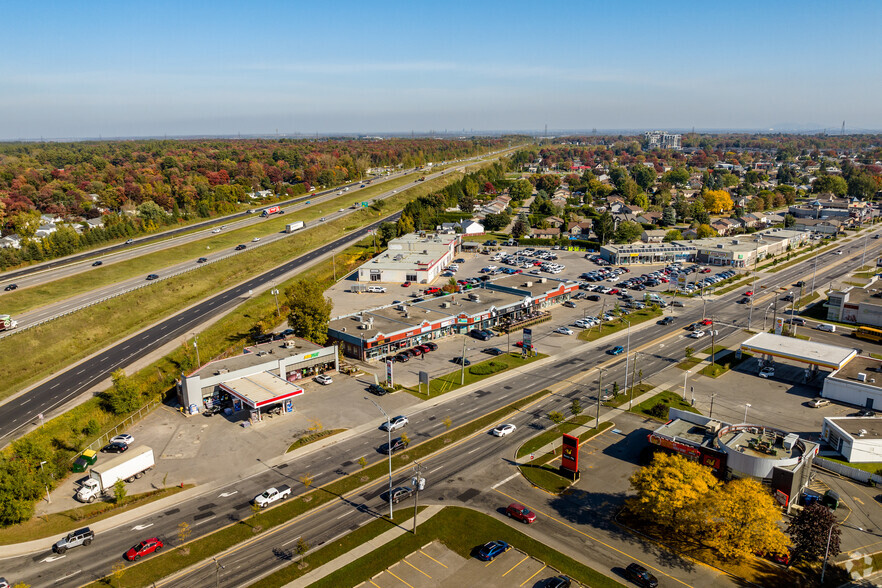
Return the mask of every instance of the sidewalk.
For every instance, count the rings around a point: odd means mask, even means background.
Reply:
[[[287,584],[282,588],[303,588],[327,576],[362,557],[371,553],[375,550],[384,546],[395,539],[409,532],[407,523],[412,520],[412,517],[373,539],[362,544],[343,555],[315,569],[298,579]],[[432,505],[421,512],[419,518],[417,527],[424,523],[441,510],[444,506]]]

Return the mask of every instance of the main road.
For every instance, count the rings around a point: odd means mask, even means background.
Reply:
[[[622,332],[615,337],[579,346],[516,378],[517,386],[506,380],[462,395],[452,393],[433,402],[426,402],[409,414],[408,436],[421,440],[444,434],[443,414],[459,425],[541,389],[552,388],[555,393],[510,417],[519,428],[513,435],[499,440],[482,431],[424,461],[430,485],[421,500],[430,503],[469,505],[492,513],[502,498],[492,494],[492,486],[515,471],[507,461],[516,446],[533,432],[547,425],[547,412],[566,409],[574,396],[582,399],[587,413],[594,414],[597,391],[595,380],[596,367],[604,366],[604,381],[623,381],[625,359],[597,353],[622,340]],[[4,561],[6,574],[36,586],[77,586],[107,574],[126,548],[147,536],[157,535],[173,541],[179,523],[188,522],[198,537],[250,515],[248,500],[269,486],[286,483],[302,491],[298,473],[315,471],[315,486],[358,471],[357,458],[366,455],[380,457],[374,449],[386,439],[383,432],[370,428],[337,443],[333,452],[317,451],[271,468],[266,467],[165,510],[101,533],[92,547],[69,551],[62,559],[46,551]],[[223,557],[222,585],[242,585],[287,563],[294,543],[301,535],[317,546],[382,515],[386,510],[378,495],[387,486],[384,479],[269,532],[260,535]],[[564,528],[547,526],[547,540],[561,550],[574,552],[581,561],[609,574],[611,562],[628,564],[622,553],[635,553],[634,538],[624,539],[596,521]],[[679,313],[677,328],[649,326],[631,332],[631,350],[641,349],[641,368],[646,375],[656,373],[684,358],[684,349],[694,342],[679,327],[702,316],[702,304],[691,304]],[[645,556],[665,584],[695,586],[731,585],[729,579],[708,568],[679,565],[664,556]],[[721,338],[746,326],[748,308],[732,303],[741,293],[733,292],[708,302],[706,312],[716,317]],[[845,245],[851,257],[835,257],[837,263],[818,267],[816,279],[823,283],[837,279],[860,262],[860,247]],[[769,292],[805,278],[812,260],[763,277],[758,281]],[[209,560],[183,578],[175,578],[156,585],[211,586],[216,580],[214,564]],[[395,479],[397,485],[409,478],[409,472],[403,472]]]

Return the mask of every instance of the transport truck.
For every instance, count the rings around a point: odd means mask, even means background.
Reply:
[[[285,230],[286,233],[292,233],[304,227],[304,221],[297,221],[292,223],[287,224]]]
[[[273,214],[280,213],[281,213],[281,209],[280,206],[273,206],[263,210],[261,214],[262,217],[267,217]]]
[[[130,483],[144,474],[155,466],[155,461],[153,451],[150,447],[142,446],[128,451],[116,457],[97,467],[92,467],[88,477],[77,491],[76,498],[81,502],[90,503],[104,495],[111,493],[114,485],[117,481],[122,480]]]
[[[253,499],[254,504],[262,508],[264,508],[279,500],[282,500],[290,496],[292,491],[290,487],[286,485],[282,485],[282,486],[270,488]]]
[[[13,320],[10,315],[3,314],[5,315],[0,315],[0,331],[5,331],[17,328],[17,321]]]

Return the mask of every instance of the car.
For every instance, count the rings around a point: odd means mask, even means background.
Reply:
[[[520,348],[524,348],[525,346],[523,342],[524,341],[518,341],[513,345],[516,347]],[[532,349],[534,345],[530,344],[527,348]]]
[[[220,228],[216,228],[212,230],[212,233],[216,234],[221,232],[221,230]]]
[[[833,254],[836,255],[843,255],[844,252],[841,248],[840,250],[834,251]]]
[[[125,244],[129,245],[134,243],[134,240],[132,239],[127,239],[125,242]]]
[[[415,357],[420,357],[423,353],[422,349],[418,346],[409,350],[410,354]]]
[[[491,348],[486,348],[481,351],[490,355],[497,356],[504,354],[504,353],[505,352],[498,348],[494,347],[489,347]]]
[[[414,492],[414,487],[404,486],[394,488],[390,491],[386,491],[380,494],[380,498],[385,502],[389,501],[391,494],[391,503],[396,504],[410,497]]]
[[[545,588],[570,588],[572,584],[572,580],[568,576],[562,575],[558,575],[548,580],[544,585]]]
[[[492,337],[487,334],[484,330],[474,329],[468,333],[470,336],[476,339],[484,341],[488,340]]]
[[[437,350],[438,346],[434,343],[432,342],[428,342],[422,345],[426,347],[430,350],[428,351],[433,351]]]
[[[367,391],[378,396],[382,396],[387,394],[387,390],[378,384],[370,384]]]
[[[509,550],[512,547],[504,541],[498,540],[486,543],[478,550],[478,558],[483,561],[491,561],[501,554]]]
[[[145,278],[148,280],[154,280],[159,279],[159,275],[157,274],[150,274]]]
[[[409,281],[406,281],[401,284],[402,287],[409,287],[413,284]]]
[[[829,405],[831,404],[830,400],[823,398],[817,397],[819,398],[815,398],[808,403],[809,407],[818,408]]]
[[[381,286],[371,285],[373,286],[367,286],[365,290],[366,292],[373,293],[384,293],[387,291],[385,287]]]
[[[406,445],[403,440],[400,436],[399,438],[392,439],[391,443],[386,443],[382,444],[379,448],[379,452],[385,454],[391,454],[401,450],[405,449]]]
[[[483,329],[482,331],[486,336],[489,340],[497,335],[492,331],[488,329]]]
[[[511,503],[506,509],[506,515],[509,517],[527,524],[535,522],[536,518],[535,513],[519,503]]]
[[[667,325],[672,324],[675,320],[673,316],[667,316],[657,323],[660,325],[666,326]]]
[[[600,301],[600,296],[595,294],[593,294],[587,296],[587,300],[592,301]]]
[[[696,324],[698,324],[702,326],[711,326],[714,322],[710,319],[703,319]]]
[[[197,259],[197,263],[204,263],[208,261],[208,258],[204,257],[201,257]]]
[[[747,304],[751,301],[750,297],[743,297],[737,302],[740,304]]]
[[[625,572],[626,577],[638,585],[645,588],[655,588],[658,586],[658,582],[655,576],[650,573],[646,568],[636,563],[631,563],[626,567]]]
[[[259,242],[260,240],[260,238],[258,237],[254,237],[252,240],[252,242]]]
[[[143,541],[129,549],[124,556],[130,561],[136,561],[142,557],[150,554],[161,549],[165,544],[158,538],[154,537]]]
[[[789,302],[793,302],[794,300],[794,296],[791,294],[787,294],[781,298],[782,301]]]
[[[407,425],[409,421],[406,416],[400,415],[390,419],[382,424],[379,428],[384,431],[394,431]]]
[[[72,532],[61,539],[52,546],[52,551],[59,554],[64,554],[68,549],[79,546],[87,546],[91,544],[94,538],[94,533],[90,528],[86,527]]]
[[[857,414],[858,417],[875,417],[875,411],[874,411],[870,409],[861,409]]]
[[[319,374],[313,380],[322,385],[330,385],[333,381],[332,377],[324,374]]]
[[[494,436],[501,437],[508,435],[516,430],[516,425],[508,423],[496,426],[491,432]]]
[[[806,282],[802,280],[800,280],[794,284],[794,286],[802,288],[803,287],[806,285]]]
[[[607,351],[609,352],[606,352],[611,355],[618,355],[624,353],[624,347],[620,345],[618,345]]]
[[[706,273],[711,273],[712,270],[709,268],[704,268],[698,273],[708,274]]]
[[[431,352],[432,350],[428,345],[424,344],[423,344],[414,348],[414,349],[418,349],[424,354]]]
[[[17,284],[9,284],[3,289],[6,291],[11,291],[17,289]]]
[[[395,355],[395,360],[396,360],[401,363],[405,363],[410,360],[410,355],[402,352]]]
[[[772,367],[765,367],[759,372],[759,377],[764,378],[769,378],[774,376],[775,374],[775,369]]]
[[[749,297],[753,296],[754,292],[751,290],[749,290],[743,293],[744,296]]]
[[[456,364],[459,365],[466,366],[466,367],[471,365],[471,364],[470,360],[461,356],[456,356],[458,357],[454,357],[451,361]]]
[[[570,308],[575,308],[578,306],[571,300],[569,300],[563,303],[564,308],[565,307]]]
[[[342,208],[337,211],[339,212],[345,212],[345,209]]]
[[[10,584],[8,582],[4,577],[0,577],[0,588],[10,588]]]
[[[556,333],[567,335],[572,335],[574,332],[570,329],[564,326],[561,326],[554,330],[555,334]]]
[[[700,330],[694,330],[689,336],[696,339],[704,337],[706,333],[704,331]]]
[[[320,222],[325,222],[326,220],[326,218],[325,217],[321,217],[320,220]]]
[[[247,246],[243,244],[239,244],[235,249],[237,251],[245,250]]]
[[[103,261],[99,260],[96,261],[92,263],[92,267],[97,267],[103,265]]]
[[[115,436],[108,441],[111,443],[123,443],[127,445],[131,445],[134,441],[134,437],[130,434],[121,434]]]
[[[441,292],[441,289],[436,287],[431,287],[425,290],[425,294],[430,295],[437,294]]]
[[[105,453],[122,453],[128,450],[129,446],[127,444],[119,442],[112,442],[103,447],[101,451]]]

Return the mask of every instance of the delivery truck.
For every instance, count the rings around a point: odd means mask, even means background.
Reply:
[[[267,217],[273,214],[279,213],[282,211],[281,210],[280,206],[273,206],[263,210],[261,214],[262,217]]]
[[[286,233],[292,233],[304,227],[304,221],[295,221],[297,222],[290,223],[286,225]]]
[[[79,501],[90,503],[104,495],[112,493],[113,486],[120,480],[131,482],[138,478],[155,466],[154,454],[150,447],[143,446],[131,449],[99,466],[91,468],[89,476],[78,490],[76,497]]]
[[[17,322],[10,317],[12,316],[4,314],[5,315],[0,315],[0,331],[5,331],[17,328]]]

